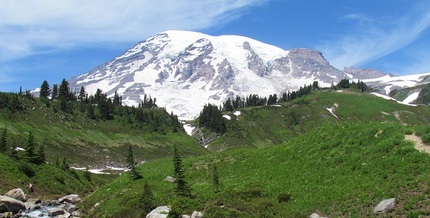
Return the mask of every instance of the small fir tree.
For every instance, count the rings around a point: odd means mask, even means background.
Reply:
[[[26,157],[30,162],[34,162],[35,160],[35,146],[34,137],[31,131],[30,130],[29,135],[27,140],[26,151]]]
[[[54,84],[52,89],[52,93],[51,98],[53,100],[57,98],[58,96],[58,85],[56,84]]]
[[[154,202],[154,197],[149,185],[148,184],[145,180],[144,187],[144,189],[140,200],[142,208],[143,214],[142,213],[143,217],[144,217],[154,209],[156,208],[156,206]]]
[[[0,141],[0,152],[5,153],[6,153],[7,147],[7,129],[5,128],[2,133]]]
[[[19,159],[19,158],[16,145],[17,144],[13,143],[11,149],[11,157],[17,160]]]
[[[133,153],[132,146],[130,143],[129,145],[127,157],[127,164],[130,171],[130,178],[134,180],[137,180],[142,178],[142,177],[137,171],[136,166],[136,162],[135,162]]]
[[[51,93],[51,90],[50,90],[48,82],[45,80],[44,80],[41,86],[40,93],[40,97],[43,98],[48,98]]]
[[[177,196],[187,197],[191,197],[191,191],[185,179],[184,171],[182,165],[182,161],[180,156],[176,145],[174,145],[173,150],[174,173],[176,178],[175,182],[177,186],[176,187],[175,192]]]
[[[44,152],[44,147],[45,146],[42,145],[38,146],[38,147],[36,151],[36,155],[35,153],[36,158],[35,163],[38,164],[44,164],[46,160],[45,151]]]
[[[213,164],[212,168],[213,184],[215,188],[215,192],[218,192],[219,191],[219,187],[220,185],[218,172],[216,164]]]
[[[62,164],[61,165],[61,169],[65,171],[68,171],[70,168],[66,158],[63,158]]]

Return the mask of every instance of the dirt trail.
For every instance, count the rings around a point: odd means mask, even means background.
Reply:
[[[420,137],[419,137],[414,134],[412,135],[405,135],[405,139],[414,142],[415,146],[415,150],[416,149],[420,151],[423,151],[427,153],[430,153],[430,145],[428,145],[424,143],[423,142]]]

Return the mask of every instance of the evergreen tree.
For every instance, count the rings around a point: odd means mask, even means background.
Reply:
[[[50,90],[48,82],[45,80],[44,80],[41,86],[40,93],[40,97],[43,98],[48,98],[51,93],[51,90]]]
[[[58,96],[58,85],[56,84],[54,84],[52,89],[52,93],[51,98],[53,100],[57,98]]]
[[[81,102],[84,101],[86,94],[84,86],[81,86],[80,91],[78,97],[78,98]]]
[[[135,162],[133,153],[132,146],[133,145],[129,144],[127,158],[126,163],[127,161],[128,168],[130,171],[130,178],[133,180],[137,180],[142,178],[142,177],[137,171],[136,166],[136,162]]]
[[[60,85],[59,89],[58,98],[61,100],[69,101],[72,100],[72,95],[69,89],[69,84],[67,80],[63,79]]]
[[[0,141],[0,152],[5,153],[6,153],[7,147],[7,129],[5,128],[2,133]]]
[[[61,166],[61,169],[65,171],[68,171],[70,168],[66,158],[63,158]]]
[[[219,191],[219,187],[220,185],[218,172],[216,164],[213,164],[212,170],[213,182],[215,188],[215,192],[218,192]]]
[[[156,206],[154,202],[154,197],[149,185],[148,184],[145,180],[143,193],[140,200],[142,206],[143,214],[142,213],[143,217],[144,217],[154,209],[156,208]]]
[[[182,161],[180,156],[176,145],[174,145],[173,150],[174,173],[176,179],[175,182],[177,186],[176,187],[175,192],[177,196],[187,197],[191,197],[191,191],[185,179],[184,171],[182,165]]]
[[[46,160],[46,156],[45,154],[44,147],[45,146],[42,145],[38,146],[38,147],[36,151],[35,158],[36,158],[35,161],[36,164],[44,164]]]
[[[26,157],[30,162],[34,162],[35,160],[35,146],[34,137],[31,131],[30,130],[29,135],[27,140],[26,151]]]
[[[13,143],[11,149],[11,157],[17,160],[19,159],[16,145],[14,144],[16,143]]]

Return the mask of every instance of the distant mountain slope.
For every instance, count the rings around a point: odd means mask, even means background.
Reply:
[[[320,82],[320,86],[329,86],[348,76],[346,74],[330,65],[319,52],[307,49],[295,49],[288,51],[245,37],[228,35],[220,36],[212,36],[200,33],[183,31],[166,31],[139,43],[120,56],[82,75],[76,76],[69,81],[71,86],[77,89],[81,86],[85,86],[87,91],[93,93],[99,88],[111,95],[116,91],[122,96],[125,104],[138,104],[145,93],[157,98],[157,104],[176,114],[183,119],[191,119],[196,117],[206,102],[218,105],[228,97],[235,95],[246,96],[250,94],[256,94],[267,96],[274,93],[279,94],[288,90],[296,90],[301,86],[311,83],[316,80]]]

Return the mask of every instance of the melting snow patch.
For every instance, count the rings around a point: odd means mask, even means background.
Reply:
[[[281,107],[281,105],[270,105],[273,107]]]
[[[418,98],[420,92],[416,92],[410,95],[405,99],[402,101],[402,103],[407,104],[409,104]]]
[[[371,93],[377,96],[388,100],[392,100],[397,102],[398,103],[410,106],[416,106],[418,105],[412,104],[401,102],[397,100],[386,95],[381,94],[379,93],[373,92]],[[405,98],[404,102],[406,100]]]
[[[334,115],[333,108],[332,107],[328,107],[326,108],[334,117],[338,118],[338,117],[335,113]]]
[[[241,112],[239,111],[235,111],[233,114],[236,116],[240,116],[241,114]]]
[[[224,118],[228,120],[231,120],[231,117],[228,115],[223,115]]]
[[[192,136],[192,133],[195,128],[195,127],[189,124],[184,124],[183,126],[185,130],[188,135]]]
[[[25,151],[25,149],[20,147],[16,147],[15,150],[18,151]]]

